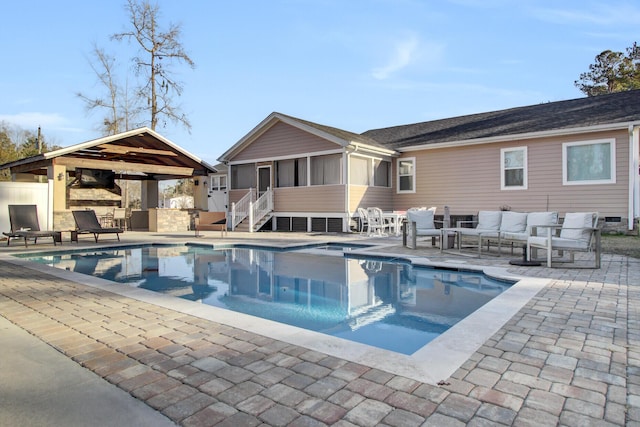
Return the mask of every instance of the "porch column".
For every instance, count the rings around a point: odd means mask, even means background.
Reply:
[[[154,208],[158,207],[159,194],[158,187],[158,180],[147,180],[141,182],[141,205],[143,212],[150,208]]]
[[[46,229],[60,229],[64,228],[62,219],[67,208],[66,191],[66,175],[67,169],[65,165],[58,165],[54,163],[47,167],[48,197],[47,209],[46,216],[47,220]]]

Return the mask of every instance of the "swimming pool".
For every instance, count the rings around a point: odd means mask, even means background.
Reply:
[[[271,320],[407,355],[412,354],[511,286],[511,282],[493,280],[480,273],[454,270],[415,267],[405,260],[349,254],[349,246],[340,246],[344,253],[339,253],[333,245],[307,246],[293,250],[258,247],[236,246],[217,248],[199,245],[143,245],[117,247],[86,251],[73,251],[31,255],[27,259],[78,273],[88,274],[105,279]],[[310,249],[328,250],[326,255],[304,252]]]

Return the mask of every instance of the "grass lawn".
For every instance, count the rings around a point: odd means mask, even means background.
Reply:
[[[626,255],[632,257],[640,259],[640,236],[616,235],[602,235],[602,249],[603,253]]]

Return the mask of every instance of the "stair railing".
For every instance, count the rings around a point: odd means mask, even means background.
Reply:
[[[249,216],[252,209],[252,203],[255,198],[256,190],[251,187],[248,192],[239,200],[231,205],[231,231],[235,230],[236,226]]]
[[[267,188],[267,189],[254,203],[250,204],[249,227],[249,231],[253,233],[255,225],[261,221],[266,216],[273,211],[273,192],[271,188]]]

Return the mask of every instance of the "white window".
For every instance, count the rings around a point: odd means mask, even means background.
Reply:
[[[528,184],[527,179],[527,147],[517,147],[513,148],[507,148],[501,149],[501,190],[518,190],[527,189]]]
[[[397,193],[415,193],[416,189],[415,180],[415,158],[403,158],[397,160]]]
[[[374,176],[374,186],[379,187],[391,187],[390,177],[390,173],[391,165],[389,161],[379,160],[374,160],[374,166],[373,170]]]
[[[243,189],[256,188],[256,166],[253,162],[249,164],[245,164],[231,165],[231,189]]]
[[[311,185],[324,185],[341,184],[341,165],[342,157],[339,153],[334,155],[328,155],[311,157]]]
[[[307,185],[307,158],[299,158],[297,159],[293,159],[276,161],[276,187],[298,187]]]
[[[388,161],[376,159],[353,156],[350,159],[350,184],[355,185],[359,185],[381,187],[391,187],[390,183],[391,179],[390,175],[391,163]]]
[[[615,139],[607,139],[605,140],[599,140],[563,143],[563,185],[569,185],[608,184],[616,182],[615,159]]]
[[[353,156],[350,160],[351,160],[349,173],[350,177],[350,184],[355,185],[369,186],[371,172],[370,171],[371,163],[371,159],[367,158]]]
[[[211,176],[210,183],[210,191],[226,191],[227,187],[226,183],[227,177],[228,176],[222,175],[218,176]]]

